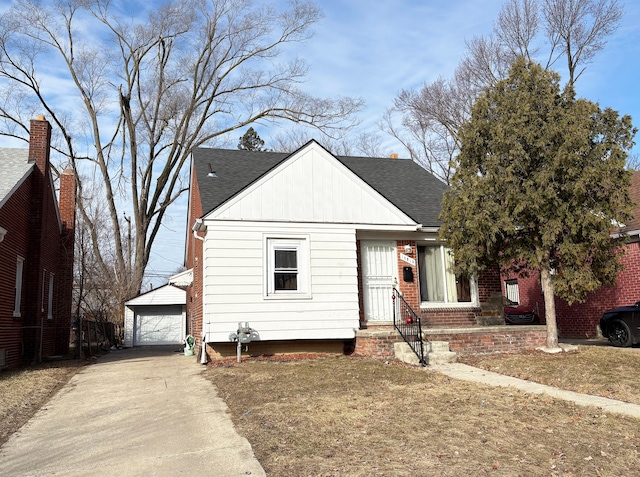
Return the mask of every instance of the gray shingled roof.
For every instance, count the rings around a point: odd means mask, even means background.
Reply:
[[[0,204],[2,204],[11,192],[18,182],[29,174],[34,165],[33,163],[28,163],[28,149],[12,148],[0,148],[0,179]]]
[[[425,226],[440,226],[438,216],[440,212],[442,197],[448,186],[436,178],[415,162],[405,159],[354,157],[339,156],[338,160],[416,222]],[[226,149],[198,148],[193,150],[193,159],[203,210],[205,215],[231,198],[290,156],[288,153],[259,152]],[[216,174],[215,180],[207,175],[212,171]]]

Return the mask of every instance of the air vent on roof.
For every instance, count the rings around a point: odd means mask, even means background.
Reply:
[[[209,169],[209,173],[207,175],[208,177],[212,177],[213,178],[217,177],[216,173],[214,172],[210,163],[208,165]]]

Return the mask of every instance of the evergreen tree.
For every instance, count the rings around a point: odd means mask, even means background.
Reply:
[[[519,58],[513,65],[508,78],[487,89],[474,104],[470,121],[462,127],[459,164],[443,202],[441,236],[453,251],[459,272],[474,274],[496,262],[506,269],[525,274],[527,270],[539,270],[544,295],[547,325],[547,347],[557,348],[557,330],[554,296],[558,296],[571,303],[584,300],[588,292],[613,283],[620,268],[621,239],[611,239],[611,229],[631,218],[631,203],[628,192],[631,173],[625,169],[625,161],[636,131],[629,116],[620,117],[611,109],[601,110],[597,104],[583,99],[576,99],[571,85],[560,91],[560,75]]]
[[[253,151],[265,151],[264,146],[264,142],[259,136],[255,130],[251,126],[242,137],[239,138],[238,149],[242,150]]]

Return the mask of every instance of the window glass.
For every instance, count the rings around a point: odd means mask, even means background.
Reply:
[[[297,273],[289,273],[275,272],[274,278],[276,283],[274,283],[276,291],[281,290],[288,290],[293,291],[297,290]]]
[[[297,250],[283,250],[275,249],[275,269],[297,269]]]
[[[469,279],[462,276],[456,276],[453,270],[454,261],[452,253],[449,249],[439,246],[419,246],[418,251],[420,290],[421,301],[425,302],[448,303],[471,302],[471,289]]]
[[[53,308],[54,284],[54,274],[50,273],[49,277],[48,300],[48,304],[47,313],[48,319],[52,319],[53,318],[53,314],[52,312]]]
[[[16,275],[14,297],[14,308],[13,317],[21,317],[21,298],[22,288],[24,259],[18,256],[16,266]]]

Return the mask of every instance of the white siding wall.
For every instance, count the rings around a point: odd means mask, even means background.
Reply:
[[[133,347],[134,325],[134,311],[127,306],[125,306],[124,319],[124,347]]]
[[[324,339],[344,339],[353,338],[359,325],[359,317],[355,229],[351,226],[342,225],[206,221],[204,294],[204,328],[209,342],[229,342],[228,334],[236,331],[238,322],[249,322],[251,327],[257,331],[261,340]],[[311,298],[281,299],[265,296],[265,237],[284,237],[302,234],[309,237]]]

